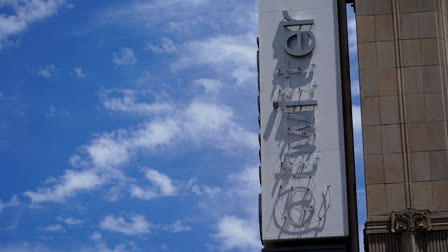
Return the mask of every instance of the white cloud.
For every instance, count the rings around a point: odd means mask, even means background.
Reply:
[[[24,193],[33,203],[50,202],[62,202],[80,192],[89,191],[104,185],[114,179],[121,180],[125,179],[120,170],[133,157],[140,151],[160,151],[160,148],[175,147],[183,143],[194,143],[200,147],[211,146],[221,150],[236,152],[242,149],[249,149],[254,150],[258,148],[257,134],[241,127],[234,116],[232,108],[225,105],[198,100],[194,100],[188,104],[178,104],[167,106],[164,113],[157,113],[147,122],[129,129],[119,129],[112,132],[95,135],[91,142],[80,147],[81,153],[73,155],[69,162],[76,168],[84,168],[84,170],[78,171],[67,170],[65,175],[60,177],[53,186],[40,187],[36,192],[30,191]],[[131,91],[129,92],[123,91],[124,96],[113,101],[109,98],[105,98],[105,107],[114,110],[126,111],[130,113],[149,113],[157,103],[149,103],[137,102]],[[157,186],[148,190],[135,185],[131,186],[131,195],[143,199],[150,199],[163,195],[170,195],[171,189],[159,181],[150,181]]]
[[[222,105],[199,101],[193,101],[185,110],[184,129],[187,137],[192,141],[198,143],[208,142],[220,149],[230,149],[237,146],[252,149],[258,148],[257,136],[255,133],[245,130],[234,121],[232,108]]]
[[[177,50],[176,46],[172,40],[168,38],[162,38],[160,45],[155,45],[151,43],[147,43],[146,47],[145,48],[146,50],[150,50],[157,53],[171,53],[176,51]]]
[[[353,15],[353,17],[350,17],[347,23],[348,27],[348,30],[351,31],[356,31],[356,19]]]
[[[202,78],[194,81],[195,84],[203,88],[206,92],[207,93],[216,93],[222,88],[222,84],[220,80],[214,79],[206,79]]]
[[[63,252],[61,251],[52,249],[47,246],[40,244],[32,244],[27,242],[23,242],[23,243],[6,244],[0,245],[0,252]]]
[[[220,189],[213,186],[194,185],[191,181],[191,189],[197,196],[204,197],[198,199],[200,208],[213,218],[216,219],[216,230],[212,236],[216,242],[217,246],[211,246],[217,251],[255,251],[261,249],[261,244],[259,239],[258,218],[258,195],[261,190],[258,174],[258,166],[249,166],[243,169],[235,171],[228,176],[228,185]],[[209,192],[204,188],[213,188]],[[217,193],[218,197],[212,197]]]
[[[131,65],[137,63],[137,59],[134,52],[131,48],[121,48],[119,52],[117,53],[113,53],[113,58],[112,60],[114,64],[119,65]]]
[[[358,105],[353,105],[352,108],[352,114],[353,126],[355,134],[360,133],[362,128],[361,119],[361,113],[360,106]]]
[[[216,238],[222,246],[221,247],[222,251],[232,250],[239,249],[247,251],[248,250],[253,250],[253,251],[261,249],[261,245],[258,236],[258,228],[251,223],[239,218],[234,216],[230,216],[226,215],[218,222],[217,232],[214,236],[215,240]]]
[[[218,251],[255,251],[261,249],[261,244],[259,239],[258,222],[258,195],[261,189],[259,184],[258,173],[258,167],[254,167],[250,166],[233,173],[228,177],[229,183],[225,189],[218,189],[215,187],[218,192],[219,197],[210,197],[205,193],[204,186],[192,185],[192,191],[199,196],[206,196],[207,198],[203,199],[199,199],[199,205],[205,212],[209,214],[217,220],[217,226],[216,231],[212,236],[218,245],[216,247]],[[238,213],[238,216],[233,214],[229,216],[228,212]],[[216,192],[212,189],[211,195]]]
[[[17,196],[13,196],[9,201],[4,203],[0,200],[0,212],[1,214],[3,210],[8,208],[15,207],[20,205],[20,202]]]
[[[145,175],[148,180],[151,181],[154,185],[160,189],[160,193],[164,195],[171,195],[175,194],[177,190],[172,181],[169,177],[155,170],[149,169],[148,170]]]
[[[90,22],[91,24],[86,31],[116,24],[127,25],[128,28],[138,32],[145,33],[149,30],[153,34],[161,33],[163,36],[180,37],[185,40],[202,35],[204,31],[211,32],[221,31],[225,29],[236,33],[249,30],[255,32],[257,28],[257,19],[256,2],[252,1],[220,1],[198,0],[156,0],[151,2],[143,1],[133,1],[113,6],[102,11]],[[172,9],[176,9],[183,10],[173,12]],[[210,20],[219,20],[219,22],[210,22]]]
[[[33,204],[37,204],[43,202],[64,202],[67,198],[72,196],[81,191],[85,191],[93,189],[102,184],[103,182],[102,178],[96,173],[92,171],[78,171],[66,170],[65,175],[61,177],[57,183],[51,187],[43,188],[38,189],[37,192],[28,191],[23,194],[31,199]]]
[[[185,112],[187,116],[190,120],[186,123],[186,127],[189,132],[190,130],[192,135],[198,135],[202,131],[208,131],[213,132],[218,131],[224,127],[224,125],[230,122],[233,115],[233,112],[231,108],[226,106],[221,106],[214,104],[209,104],[199,101],[195,101],[189,105]]]
[[[137,93],[133,90],[104,90],[100,93],[104,108],[112,111],[116,111],[136,114],[141,115],[150,115],[164,113],[168,112],[174,109],[172,105],[168,103],[162,103],[156,102],[151,104],[139,102],[137,100]]]
[[[166,1],[161,1],[164,2],[165,2],[173,5],[181,3],[197,4],[201,4],[206,3],[210,0],[170,0]]]
[[[108,231],[121,233],[125,235],[135,235],[146,234],[150,233],[150,223],[147,222],[143,216],[139,215],[135,215],[130,217],[130,221],[127,221],[122,217],[106,216],[100,223],[100,228]]]
[[[227,75],[230,71],[232,77],[234,77],[237,81],[237,85],[256,83],[256,50],[255,34],[250,33],[246,35],[237,35],[233,36],[227,35],[221,35],[205,39],[186,42],[182,51],[183,53],[178,60],[174,62],[172,66],[173,70],[187,69],[188,68],[204,65],[213,69],[218,73]]]
[[[10,7],[11,13],[7,14],[0,14],[0,51],[4,45],[10,43],[8,39],[12,36],[21,33],[33,23],[42,20],[55,14],[60,7],[66,4],[66,0],[35,0],[31,1],[27,0],[12,0],[6,1],[4,0],[0,2],[0,7]]]
[[[259,180],[259,173],[258,166],[248,166],[229,175],[228,179],[230,183],[229,185],[222,194],[221,198],[224,197],[228,199],[227,209],[224,209],[225,213],[234,211],[234,209],[238,209],[238,213],[248,221],[257,224],[258,222],[258,195],[261,191]],[[219,205],[219,202],[216,202],[213,204]],[[214,200],[216,201],[220,198],[219,197]]]
[[[177,129],[178,125],[175,121],[168,119],[149,122],[140,126],[134,130],[120,130],[110,133],[106,133],[95,138],[90,145],[83,146],[83,148],[87,153],[91,161],[95,167],[104,168],[115,168],[126,163],[135,152],[141,149],[148,149],[150,150],[155,147],[169,143],[177,133]]]
[[[71,158],[71,163],[76,166],[92,168],[78,171],[67,170],[64,176],[60,177],[53,186],[47,186],[39,189],[35,192],[29,190],[23,194],[28,196],[34,204],[45,202],[57,202],[61,203],[80,192],[92,190],[111,181],[112,179],[125,180],[119,168],[127,162],[138,150],[151,150],[158,146],[167,144],[178,134],[177,130],[178,124],[172,120],[166,119],[160,120],[152,121],[140,126],[134,130],[120,130],[110,133],[105,133],[94,138],[90,144],[80,147],[87,156],[83,157],[76,155]],[[170,188],[159,180],[158,185],[163,193],[170,193]]]
[[[80,155],[76,154],[72,156],[69,161],[70,165],[75,168],[84,168],[89,166],[89,162],[83,159]]]
[[[53,224],[55,225],[51,225],[44,227],[40,228],[41,230],[49,232],[55,232],[64,231],[63,227],[61,226],[63,225],[57,224]]]
[[[80,78],[85,78],[86,76],[82,68],[83,67],[75,67],[73,70],[77,77]]]
[[[133,215],[128,218],[128,220],[122,217],[116,217],[109,215],[104,218],[100,223],[100,228],[108,231],[121,233],[125,235],[138,235],[151,233],[151,231],[156,229],[168,232],[175,233],[191,231],[192,227],[183,223],[183,221],[179,220],[175,221],[173,224],[167,225],[157,225],[147,222],[144,217],[140,215]],[[91,237],[92,240],[102,240],[102,234],[98,232],[94,232]]]
[[[351,82],[351,94],[354,96],[358,96],[360,95],[360,91],[359,82],[358,80],[355,80]]]
[[[165,119],[151,121],[145,124],[142,128],[135,131],[130,132],[130,137],[127,139],[123,139],[129,141],[129,148],[134,148],[132,147],[150,149],[161,145],[168,144],[174,137],[178,132],[178,127],[177,123],[173,120],[167,118]]]
[[[79,225],[83,223],[85,222],[82,220],[77,219],[70,217],[66,218],[58,217],[58,220],[68,225]]]
[[[168,176],[157,171],[156,170],[148,169],[145,174],[145,177],[151,182],[152,186],[151,188],[143,189],[136,185],[132,185],[130,190],[131,196],[137,198],[145,200],[150,200],[158,197],[167,196],[173,196],[177,194],[178,189],[174,184],[175,182],[170,178]]]
[[[158,193],[150,189],[143,189],[140,187],[136,185],[131,185],[130,192],[131,196],[135,198],[137,198],[145,200],[149,200],[154,199],[160,196]]]
[[[166,226],[163,228],[164,230],[169,232],[176,233],[182,232],[191,231],[191,226],[186,225],[181,222],[183,221],[177,220],[176,222],[171,225],[167,226]]]
[[[105,242],[101,239],[91,240],[95,243],[94,246],[86,245],[82,245],[74,247],[67,247],[63,249],[65,250],[60,250],[54,249],[46,245],[39,243],[33,243],[27,242],[4,244],[0,245],[0,252],[80,252],[78,251],[86,252],[121,252],[142,251],[133,246],[131,242],[130,244],[119,244],[112,248],[109,248]]]
[[[206,3],[210,0],[155,0],[150,4],[143,2],[138,2],[137,4],[133,5],[132,4],[132,8],[143,10],[153,9],[164,8],[172,8],[172,7],[181,5],[186,6],[193,4],[195,5],[200,4]]]
[[[48,78],[52,76],[55,70],[56,69],[54,65],[51,64],[40,68],[37,73],[38,75],[43,77]]]
[[[162,115],[132,130],[120,130],[110,133],[106,133],[96,137],[90,144],[83,147],[88,154],[89,158],[96,167],[116,167],[125,164],[136,151],[144,149],[152,149],[158,146],[167,146],[173,142],[188,141],[203,145],[205,144],[214,146],[221,149],[231,149],[235,147],[255,149],[258,148],[257,135],[241,127],[234,121],[233,110],[229,107],[223,105],[199,101],[194,101],[187,105],[177,105],[163,106],[155,104],[137,103],[131,94],[125,93],[124,97],[113,99],[106,99],[105,106],[114,110],[126,111],[132,113],[147,111],[155,111],[154,107],[162,108],[166,111]],[[186,109],[180,110],[169,109],[176,107],[183,107]]]
[[[105,241],[104,242],[103,237],[101,233],[97,231],[96,231],[90,236],[90,240],[92,240],[95,244],[95,248],[89,248],[91,247],[84,248],[78,251],[89,252],[125,252],[136,251],[135,246],[131,246],[126,244],[120,244],[116,245],[113,249],[109,248]]]
[[[128,146],[125,145],[127,141],[122,141],[122,137],[120,136],[120,132],[115,133],[105,134],[94,139],[90,145],[84,147],[92,161],[93,164],[98,167],[109,167],[116,166],[120,165],[124,163],[129,159],[129,155]]]
[[[259,171],[258,167],[254,166],[252,167],[247,167],[237,173],[233,174],[230,175],[230,180],[235,182],[236,184],[232,193],[236,193],[240,195],[241,196],[251,197],[256,194],[257,196],[260,191],[259,175]]]
[[[358,105],[353,105],[352,108],[352,117],[354,134],[354,138],[355,158],[358,160],[362,160],[363,154],[363,147],[362,132],[361,111],[360,106]],[[363,172],[362,170],[362,166],[360,167],[361,171],[359,172]]]
[[[92,234],[90,237],[91,240],[101,240],[102,238],[102,234],[99,232],[97,231],[93,233]]]
[[[194,193],[199,196],[205,196],[209,198],[214,198],[221,194],[222,190],[218,187],[214,186],[202,185],[194,185],[191,187],[191,191]]]
[[[200,48],[204,50],[199,50],[200,54],[197,57],[204,63],[216,63],[227,62],[249,66],[255,66],[256,52],[256,40],[255,42],[256,35],[249,33],[250,34],[233,36],[227,35],[223,35],[206,39],[202,41],[195,41],[187,43],[187,48],[192,50]],[[214,51],[216,53],[210,53]]]

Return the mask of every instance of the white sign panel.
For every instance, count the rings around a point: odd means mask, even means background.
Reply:
[[[261,130],[260,141],[262,194],[261,201],[261,232],[263,241],[304,238],[333,237],[348,236],[347,196],[344,151],[344,139],[338,27],[337,0],[259,0],[259,52],[260,126]]]

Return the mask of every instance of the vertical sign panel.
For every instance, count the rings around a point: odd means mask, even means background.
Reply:
[[[259,64],[260,145],[262,194],[261,201],[260,229],[264,241],[304,238],[333,237],[348,237],[347,196],[344,151],[344,139],[338,29],[337,0],[259,0]]]

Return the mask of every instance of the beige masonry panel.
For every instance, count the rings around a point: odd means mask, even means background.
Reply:
[[[356,11],[359,69],[366,190],[368,219],[366,226],[367,235],[371,231],[368,226],[374,226],[381,222],[389,223],[392,212],[413,208],[419,210],[430,210],[438,218],[448,217],[448,174],[447,129],[447,77],[448,1],[442,0],[356,0]],[[377,232],[391,232],[387,228]]]

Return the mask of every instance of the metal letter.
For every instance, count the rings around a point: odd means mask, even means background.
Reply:
[[[284,50],[290,55],[299,57],[308,55],[310,53],[314,50],[316,44],[316,40],[314,34],[310,31],[303,31],[299,30],[293,33],[287,37],[284,43]],[[287,11],[283,11],[283,15],[286,20],[280,23],[285,27],[289,27],[307,25],[314,25],[314,19],[308,20],[295,20],[290,17]],[[295,36],[297,40],[297,48],[293,50],[289,46],[289,41]],[[302,46],[305,44],[306,46]]]

